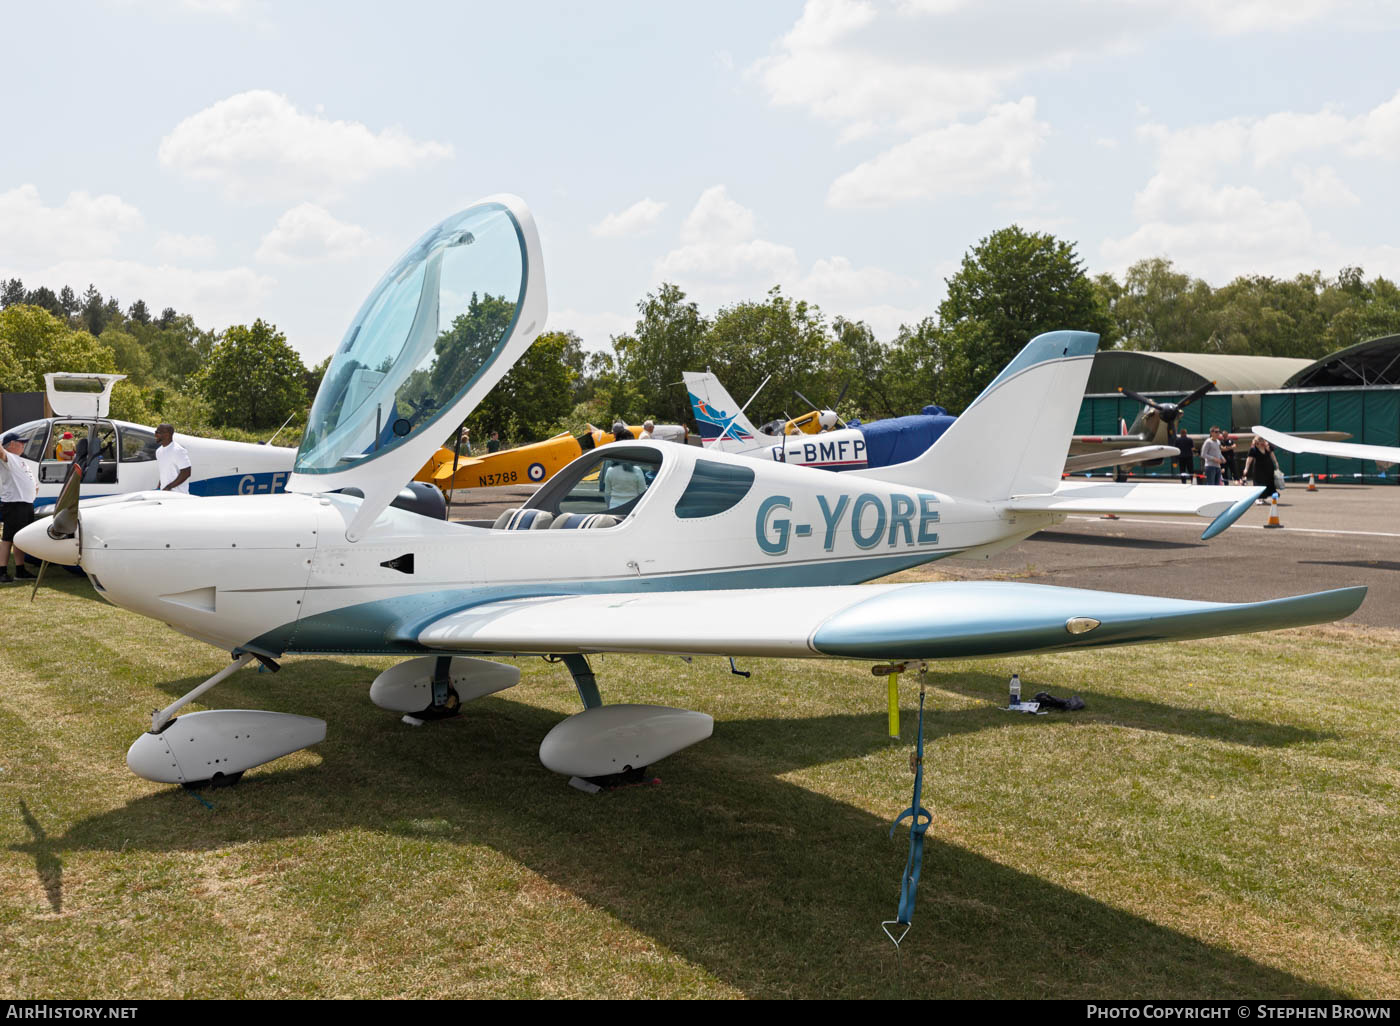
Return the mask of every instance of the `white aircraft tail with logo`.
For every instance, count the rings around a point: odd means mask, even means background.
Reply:
[[[683,372],[683,378],[704,447],[726,452],[740,452],[760,446],[767,440],[748,419],[740,406],[730,395],[714,374],[707,372]]]
[[[1015,357],[923,455],[902,464],[850,473],[921,487],[930,487],[961,497],[999,502],[1016,495],[1052,493],[1060,483],[1073,431],[1098,342],[1097,334],[1075,331],[1056,331],[1037,336]],[[993,446],[992,439],[1016,438],[1015,445]],[[1024,431],[1008,435],[1007,425],[1025,425]]]

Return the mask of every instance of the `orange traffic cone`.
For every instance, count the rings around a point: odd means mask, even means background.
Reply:
[[[1309,482],[1306,490],[1310,492],[1314,492],[1318,490],[1316,486],[1314,474],[1309,474]]]
[[[1268,521],[1264,526],[1267,528],[1282,528],[1283,526],[1279,520],[1277,510],[1277,492],[1270,498],[1270,515]]]

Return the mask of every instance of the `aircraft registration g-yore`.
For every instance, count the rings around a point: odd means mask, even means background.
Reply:
[[[544,737],[539,758],[550,769],[585,781],[631,773],[710,735],[713,721],[705,713],[656,706],[604,705],[586,655],[603,652],[738,655],[892,661],[1000,655],[1215,636],[1332,621],[1353,613],[1366,593],[1361,587],[1241,604],[1187,601],[1010,582],[945,582],[857,586],[882,575],[941,558],[998,551],[1076,511],[1202,516],[1213,536],[1250,507],[1258,488],[1061,482],[1061,469],[1098,336],[1059,330],[1033,339],[933,447],[903,465],[838,475],[667,443],[623,441],[586,453],[495,523],[455,524],[391,506],[401,487],[528,347],[546,322],[545,279],[537,230],[522,200],[497,195],[429,229],[392,267],[356,314],[323,379],[285,494],[178,501],[155,495],[83,510],[65,494],[54,522],[30,525],[16,542],[41,559],[81,564],[102,596],[230,653],[233,662],[160,712],[128,751],[128,766],[151,781],[217,783],[324,738],[325,721],[262,710],[176,712],[243,666],[298,653],[388,654],[406,657],[370,683],[371,700],[421,719],[456,713],[462,703],[514,685],[519,667],[475,657],[539,655],[565,663],[584,707]],[[419,422],[374,447],[384,410],[411,408]]]
[[[28,462],[37,485],[36,508],[41,511],[55,503],[76,457],[86,450],[90,439],[96,439],[101,453],[94,469],[81,482],[82,500],[158,489],[157,442],[153,428],[108,417],[111,389],[125,374],[49,373],[45,375],[47,397],[54,416],[24,423],[9,430],[26,444],[21,457]],[[204,438],[176,433],[173,439],[188,450],[191,458],[190,495],[268,494],[282,491],[292,471],[295,449]]]
[[[840,421],[834,410],[815,410],[786,422],[776,421],[757,429],[712,372],[683,372],[684,381],[705,448],[831,471],[846,471],[890,466],[916,459],[948,430],[956,419],[940,406],[926,406],[920,414],[834,427]],[[1157,460],[1175,455],[1176,448],[1164,445],[1140,445],[1066,457],[1064,471],[1071,472]]]

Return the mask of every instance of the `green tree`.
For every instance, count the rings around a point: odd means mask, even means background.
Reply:
[[[46,310],[25,303],[0,310],[0,343],[8,350],[18,369],[17,379],[9,390],[38,391],[44,389],[43,376],[45,372],[115,372],[115,358],[112,351],[87,332],[73,330]]]
[[[843,369],[835,366],[832,339],[819,306],[784,296],[779,287],[772,288],[765,302],[744,301],[719,310],[708,335],[706,366],[713,370],[737,402],[743,403],[763,384],[762,390],[749,409],[749,418],[756,423],[806,412],[810,405],[796,395],[800,391],[816,404],[833,404],[843,382]],[[704,369],[691,364],[684,369]]]
[[[939,308],[940,325],[945,334],[946,355],[944,385],[950,408],[961,411],[1032,338],[1048,330],[1069,329],[1097,332],[1103,344],[1113,344],[1116,329],[1101,296],[1085,273],[1073,245],[1045,233],[1027,232],[1014,225],[991,234],[965,255],[959,270],[947,280],[948,294]]]
[[[230,327],[215,346],[205,367],[196,377],[198,391],[209,404],[214,424],[248,429],[276,427],[291,414],[306,407],[307,399],[303,383],[306,372],[300,357],[274,325],[257,318],[251,326],[237,325]]]
[[[50,289],[45,286],[41,286],[26,295],[24,302],[30,305],[42,308],[57,317],[63,315],[63,309],[58,296]]]
[[[666,421],[680,423],[690,417],[688,398],[680,384],[682,371],[702,368],[707,361],[707,333],[710,326],[694,302],[687,301],[685,293],[674,284],[664,283],[638,303],[639,317],[632,333],[616,337],[613,343],[620,389],[612,394],[615,402],[623,392],[636,393],[639,408],[624,410],[613,409],[613,414],[627,418],[639,417],[645,409]]]
[[[24,303],[26,293],[22,280],[18,278],[11,278],[6,281],[0,291],[0,308],[6,308]]]
[[[901,325],[895,339],[888,350],[883,375],[887,383],[887,411],[879,415],[904,415],[916,413],[926,405],[935,404],[947,406],[950,400],[943,395],[944,357],[945,335],[935,318],[928,316],[913,326]]]
[[[142,386],[150,384],[152,376],[152,363],[147,348],[133,335],[115,328],[110,327],[100,336],[99,341],[113,352],[117,372],[126,374],[133,385]]]
[[[566,421],[573,406],[573,384],[577,373],[568,360],[569,348],[578,345],[577,336],[566,332],[549,332],[539,336],[518,362],[487,395],[468,418],[467,425],[475,441],[484,442],[492,431],[499,431],[503,438],[524,442],[541,440],[556,432]]]

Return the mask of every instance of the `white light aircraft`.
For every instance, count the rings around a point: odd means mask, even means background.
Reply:
[[[932,448],[903,465],[836,475],[664,443],[621,441],[584,454],[494,525],[448,524],[390,505],[436,447],[445,427],[459,424],[543,329],[547,312],[543,264],[534,220],[520,199],[498,195],[447,219],[423,235],[381,280],[353,320],[325,375],[285,494],[177,500],[147,496],[87,510],[64,498],[57,518],[22,531],[19,546],[43,559],[82,564],[103,597],[231,653],[232,663],[160,712],[128,752],[129,767],[148,780],[216,783],[324,738],[324,721],[263,711],[214,710],[174,715],[240,667],[297,653],[386,654],[406,657],[371,683],[370,698],[384,707],[426,720],[517,682],[519,668],[476,657],[536,655],[560,658],[571,672],[584,709],[556,726],[540,744],[545,767],[588,782],[629,774],[710,735],[713,721],[702,713],[656,706],[604,705],[586,657],[600,652],[737,655],[888,661],[985,656],[1213,636],[1337,620],[1358,608],[1364,587],[1242,604],[1218,604],[996,581],[855,586],[890,572],[949,556],[989,554],[1079,511],[1204,516],[1213,536],[1248,509],[1259,489],[1061,483],[1061,468],[1098,337],[1068,330],[1033,339]],[[406,409],[408,423],[375,446],[389,411]],[[1013,430],[1029,414],[1037,431]]]
[[[755,427],[714,373],[682,372],[703,445],[708,449],[837,472],[885,467],[912,460],[940,438],[957,419],[939,407],[927,407],[923,413],[851,426],[841,422],[832,409],[815,410],[791,420]],[[1090,452],[1065,458],[1064,470],[1071,473],[1109,466],[1124,466],[1176,456],[1175,447],[1155,444]]]
[[[157,443],[153,428],[108,417],[111,389],[125,374],[49,373],[45,375],[47,397],[54,416],[20,424],[6,433],[17,435],[26,445],[21,457],[27,461],[38,486],[35,506],[41,512],[55,503],[72,466],[74,454],[85,440],[97,438],[101,456],[80,483],[82,501],[158,489]],[[197,437],[176,432],[173,439],[188,450],[191,458],[190,495],[265,494],[282,490],[290,476],[296,451],[290,448]]]

